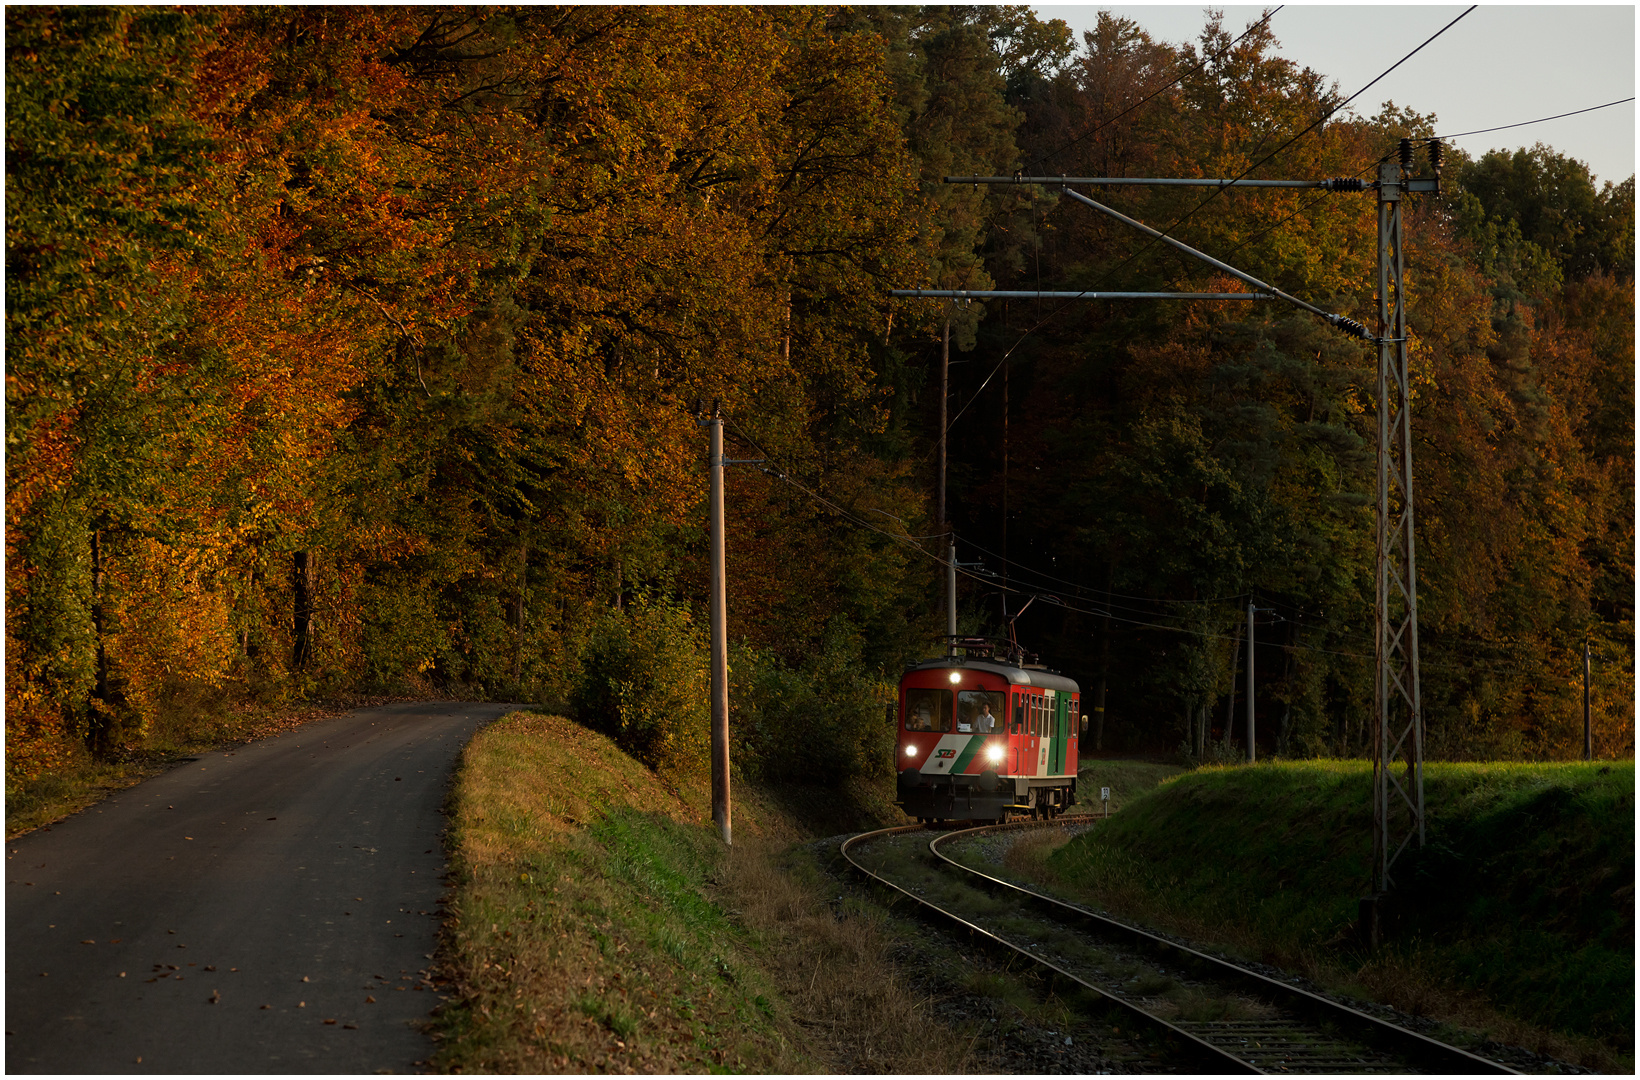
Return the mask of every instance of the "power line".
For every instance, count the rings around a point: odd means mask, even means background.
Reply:
[[[958,574],[983,585],[1018,596],[1033,596],[1067,611],[1094,617],[1105,617],[1124,624],[1167,632],[1186,634],[1206,640],[1240,640],[1232,635],[1126,616],[1108,611],[1079,606],[1053,595],[1002,584],[991,575],[976,574],[959,565],[955,568]],[[894,534],[881,529],[794,480],[779,469],[760,470],[787,484],[835,513],[847,522],[882,536],[921,555],[937,565],[946,566],[946,560],[914,543],[911,537]],[[1437,664],[1423,664],[1423,670],[1453,673],[1471,673],[1478,667],[1495,674],[1540,674],[1550,669],[1540,664],[1533,667],[1502,666],[1488,660],[1470,659],[1467,667],[1453,667]],[[1279,648],[1359,660],[1373,660],[1373,654],[1342,651],[1294,642]],[[1329,627],[1327,632],[1365,639],[1366,636]]]
[[[1415,55],[1475,9],[1476,5],[1472,5],[1462,13],[1345,100],[1329,110],[1302,131],[1237,176],[1236,180],[1242,179],[1269,162],[1317,128]],[[1163,236],[1171,236],[1173,230],[1187,221],[1221,194],[1229,185],[1214,188],[1207,198],[1162,231]],[[1142,247],[1135,255],[1141,254],[1160,240],[1158,236]]]
[[[1629,102],[1636,101],[1635,96],[1582,109],[1518,123],[1454,134],[1435,136],[1441,139],[1455,139],[1473,135],[1511,129],[1526,126],[1590,112]]]
[[[1406,62],[1474,10],[1477,5],[1471,6],[1348,98],[1328,111],[1309,126],[1235,178],[1241,180],[1270,161],[1328,120],[1336,113]],[[949,433],[957,421],[979,397],[1023,341],[1075,301],[1066,300],[1026,330],[995,366],[969,400],[948,422],[942,435]],[[1216,198],[1229,184],[1214,189],[1206,199],[1161,231],[1163,237],[1168,236]],[[1157,243],[1161,237],[1153,237],[1130,256],[1101,275],[1100,284],[1131,263]],[[1099,291],[1097,286],[1083,292]]]

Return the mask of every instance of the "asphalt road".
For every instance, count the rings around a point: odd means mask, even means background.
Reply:
[[[435,947],[444,884],[443,802],[458,754],[475,731],[513,705],[435,702],[383,706],[309,724],[289,734],[202,757],[7,845],[5,1071],[92,1073],[357,1073],[417,1071],[434,1047],[421,1028],[438,999],[424,977]]]

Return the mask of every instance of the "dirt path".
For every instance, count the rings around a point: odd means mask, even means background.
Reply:
[[[437,1000],[421,976],[435,948],[444,861],[442,803],[452,767],[472,732],[514,706],[433,701],[360,710],[230,751],[210,753],[63,821],[7,843],[6,926],[6,1065],[8,1072],[409,1072],[432,1051],[419,1026]]]

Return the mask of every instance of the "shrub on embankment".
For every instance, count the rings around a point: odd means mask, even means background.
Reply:
[[[1431,764],[1426,766],[1427,844],[1407,851],[1393,870],[1397,885],[1383,949],[1456,989],[1483,994],[1501,1013],[1540,1027],[1596,1039],[1632,1055],[1634,995],[1634,769],[1632,761],[1608,764]],[[1057,873],[1129,910],[1177,915],[1281,959],[1317,952],[1354,967],[1368,963],[1352,933],[1372,854],[1369,762],[1311,761],[1197,771],[1145,793],[1111,820],[1067,845],[1052,858]]]

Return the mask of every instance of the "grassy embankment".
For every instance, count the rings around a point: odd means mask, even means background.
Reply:
[[[1126,776],[1133,763],[1111,762],[1084,769],[1085,800],[1095,805],[1100,783],[1122,790],[1126,809],[1107,823],[1058,849],[1020,849],[1018,869],[1043,875],[1116,913],[1304,973],[1331,986],[1491,1033],[1493,1037],[1607,1070],[1632,1068],[1634,1027],[1634,763],[1599,764],[1431,764],[1425,768],[1430,841],[1423,851],[1409,850],[1395,869],[1399,890],[1383,950],[1363,951],[1352,932],[1370,861],[1370,765],[1363,762],[1301,762],[1199,770],[1132,797],[1148,776]]]
[[[928,1024],[919,995],[907,991],[886,959],[890,949],[879,914],[821,887],[800,863],[782,866],[776,854],[800,837],[791,806],[773,804],[744,785],[736,788],[734,848],[726,852],[706,816],[710,792],[700,779],[660,776],[637,764],[604,737],[563,719],[519,712],[481,731],[465,751],[452,798],[452,867],[456,882],[439,963],[456,991],[434,1028],[442,1048],[433,1066],[450,1072],[673,1072],[958,1071],[963,1050],[927,1046]]]

